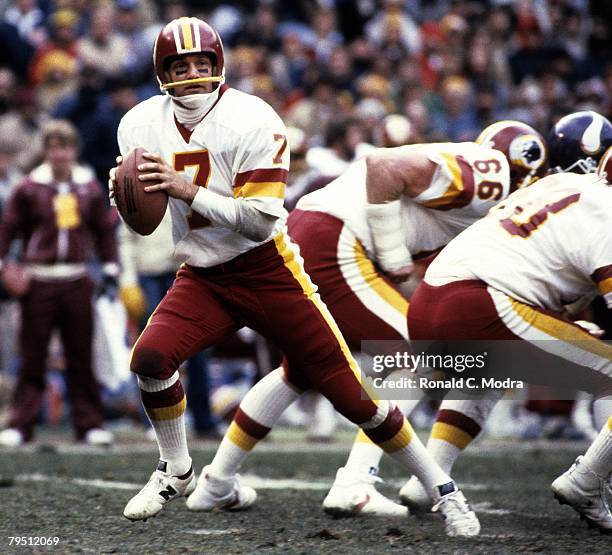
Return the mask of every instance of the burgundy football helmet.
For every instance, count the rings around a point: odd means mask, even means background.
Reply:
[[[612,186],[612,145],[606,151],[602,157],[599,162],[596,173],[601,177],[607,180],[608,184]]]
[[[179,85],[204,82],[223,83],[225,78],[224,55],[223,45],[220,36],[212,27],[202,20],[194,17],[180,17],[167,24],[160,32],[155,42],[153,54],[153,59],[156,73],[161,89],[165,91]],[[205,53],[211,57],[213,65],[212,76],[171,83],[168,83],[166,73],[168,66],[172,59],[179,55]]]
[[[503,152],[509,162],[510,170],[511,190],[527,186],[537,179],[542,177],[546,174],[548,166],[546,143],[542,135],[529,125],[518,121],[507,120],[494,123],[483,130],[476,140],[477,143]]]

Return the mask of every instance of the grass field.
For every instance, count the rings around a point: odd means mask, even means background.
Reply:
[[[242,475],[259,491],[258,503],[248,512],[202,514],[189,512],[181,499],[170,504],[157,518],[132,524],[121,516],[126,501],[145,483],[157,460],[156,448],[132,436],[121,437],[119,444],[110,451],[94,451],[65,444],[55,447],[56,437],[19,451],[0,451],[0,553],[27,553],[208,554],[278,554],[491,553],[612,553],[611,539],[587,528],[572,510],[557,504],[548,488],[551,481],[566,468],[585,447],[582,443],[479,442],[457,463],[454,474],[481,519],[482,533],[477,539],[452,539],[444,537],[442,523],[436,515],[398,519],[332,519],[319,508],[338,466],[344,463],[351,435],[344,433],[338,442],[330,445],[311,445],[282,430],[255,450],[244,466]],[[394,497],[406,478],[395,463],[385,460],[381,472],[387,481],[380,490]],[[9,545],[10,537],[59,537],[57,546],[43,547]],[[197,470],[211,459],[215,445],[193,442],[192,454]]]

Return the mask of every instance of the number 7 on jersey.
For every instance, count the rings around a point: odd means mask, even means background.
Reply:
[[[193,179],[193,183],[198,186],[206,188],[210,179],[211,171],[210,157],[207,148],[202,150],[174,153],[173,168],[180,173],[188,168],[195,168],[195,173]],[[200,214],[190,209],[186,217],[191,230],[207,227],[211,225],[211,222]]]

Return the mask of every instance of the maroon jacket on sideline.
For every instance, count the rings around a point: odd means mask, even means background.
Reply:
[[[12,241],[17,238],[23,238],[22,259],[24,263],[50,264],[61,263],[83,263],[90,259],[95,245],[102,262],[117,262],[117,250],[112,215],[106,204],[102,188],[88,167],[74,165],[71,182],[60,184],[54,181],[48,163],[36,168],[16,186],[6,204],[0,222],[0,260],[7,255]]]

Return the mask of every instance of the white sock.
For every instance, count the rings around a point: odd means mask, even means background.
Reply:
[[[160,459],[168,464],[166,470],[169,474],[180,476],[188,472],[192,465],[192,461],[189,455],[186,436],[184,413],[186,405],[186,401],[178,371],[173,376],[165,381],[147,377],[138,376],[138,381],[146,413],[155,432],[160,454]]]
[[[609,416],[607,422],[586,452],[581,462],[585,464],[596,474],[602,478],[608,477],[612,472],[612,416]]]
[[[262,379],[249,391],[242,401],[235,417],[227,431],[208,469],[211,474],[220,477],[229,477],[235,475],[243,461],[257,442],[265,436],[285,410],[302,394],[289,386],[285,380],[283,368],[278,368]]]
[[[402,465],[408,472],[417,476],[425,487],[429,495],[434,495],[435,486],[451,482],[451,478],[441,469],[415,433],[408,421],[398,409],[387,401],[379,400],[376,414],[367,422],[361,425],[362,429],[377,441],[379,447]]]
[[[437,463],[433,457],[413,431],[413,433],[409,443],[402,449],[389,454],[407,469],[411,473],[417,476],[425,488],[428,493],[431,497],[437,486],[453,481],[452,479]]]
[[[345,466],[346,469],[354,472],[374,475],[378,475],[380,460],[384,451],[375,444],[363,432],[360,428],[355,439]]]

